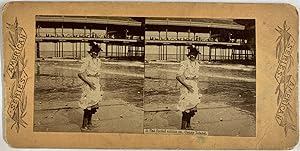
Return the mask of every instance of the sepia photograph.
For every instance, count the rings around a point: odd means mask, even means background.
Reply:
[[[84,132],[107,133],[143,133],[143,98],[144,76],[144,18],[130,17],[73,16],[36,16],[36,32],[35,45],[36,43],[34,98],[34,123],[33,128],[34,132]]]
[[[299,135],[298,114],[298,69],[299,15],[293,5],[285,4],[194,3],[107,2],[67,2],[63,3],[47,2],[14,2],[5,4],[3,15],[3,139],[10,148],[48,148],[91,149],[175,149],[208,150],[221,149],[292,149],[298,142]]]
[[[196,134],[214,136],[229,136],[252,137],[256,137],[256,64],[255,19],[201,18],[145,18],[145,61],[144,124],[144,132],[149,133]]]
[[[256,137],[256,94],[255,19],[180,18],[105,17],[91,16],[87,17],[77,16],[36,16],[36,46],[34,120],[34,131],[41,132],[57,132],[144,133],[189,134],[217,136],[233,136]]]

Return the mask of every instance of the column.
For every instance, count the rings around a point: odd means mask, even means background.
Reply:
[[[36,42],[36,48],[37,52],[36,50],[37,54],[36,53],[37,56],[35,57],[40,58],[40,47],[39,42]]]

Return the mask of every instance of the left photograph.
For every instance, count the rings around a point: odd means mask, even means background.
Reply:
[[[144,67],[145,46],[144,48],[145,26],[145,19],[137,17],[73,16],[36,16],[36,45],[34,97],[34,132],[81,132],[104,133],[143,133],[143,120],[144,116],[143,107]]]

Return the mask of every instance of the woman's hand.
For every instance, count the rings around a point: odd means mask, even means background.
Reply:
[[[189,92],[193,93],[194,91],[192,86],[187,84],[185,81],[184,81],[182,76],[176,76],[176,79],[183,85],[187,88]]]
[[[194,91],[192,86],[191,85],[187,85],[186,88],[187,88],[189,92],[193,93]]]
[[[95,84],[94,83],[87,80],[86,77],[86,73],[79,73],[78,75],[80,79],[86,83],[88,86],[89,84],[89,86],[92,90],[96,90]]]
[[[89,82],[89,86],[92,90],[96,90],[95,84],[93,82]]]

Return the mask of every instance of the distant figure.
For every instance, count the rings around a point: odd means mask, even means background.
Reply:
[[[100,73],[101,61],[98,55],[101,50],[101,48],[94,42],[90,42],[91,49],[87,52],[91,55],[84,59],[83,60],[83,64],[81,67],[80,73],[78,73],[79,78],[86,84],[83,87],[83,91],[81,99],[79,102],[79,106],[84,110],[83,121],[81,129],[83,131],[87,131],[91,130],[93,126],[92,123],[92,115],[96,113],[97,109],[99,108],[98,103],[102,100],[103,92],[101,89],[100,77]]]
[[[200,99],[202,95],[198,92],[199,89],[197,83],[199,68],[199,64],[196,60],[196,58],[199,53],[199,51],[193,46],[189,46],[190,51],[187,56],[190,59],[181,62],[180,68],[178,73],[177,74],[176,79],[183,85],[180,89],[180,91],[181,95],[177,106],[178,108],[182,113],[182,118],[181,129],[191,129],[191,117],[193,117],[197,111],[197,106],[200,102]]]

